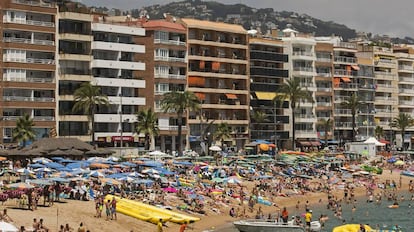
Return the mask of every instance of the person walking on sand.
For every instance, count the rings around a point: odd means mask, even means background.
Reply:
[[[189,222],[185,221],[184,222],[180,227],[179,232],[184,232],[185,231],[187,227],[187,223]]]
[[[117,220],[116,207],[117,202],[115,198],[114,196],[111,202],[111,221],[112,219]]]
[[[159,219],[159,222],[157,224],[157,232],[163,232],[163,226],[162,219]]]
[[[82,222],[81,222],[77,231],[80,232],[86,232],[86,228],[84,227]]]

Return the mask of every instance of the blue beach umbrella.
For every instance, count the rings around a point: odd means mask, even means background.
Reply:
[[[64,168],[65,166],[61,164],[54,162],[50,162],[52,163],[46,163],[45,165],[46,167],[55,169]]]
[[[38,168],[42,168],[45,166],[39,163],[36,163],[34,164],[29,165],[30,167],[35,169]]]

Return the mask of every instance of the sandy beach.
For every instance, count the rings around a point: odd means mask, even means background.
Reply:
[[[141,221],[131,217],[119,214],[117,220],[111,220],[107,221],[103,218],[95,218],[95,206],[93,201],[87,201],[65,200],[61,202],[56,202],[53,206],[47,207],[40,206],[37,211],[32,211],[18,208],[16,200],[8,200],[0,208],[7,208],[9,216],[13,219],[14,223],[17,227],[24,226],[31,229],[33,218],[43,218],[45,225],[52,231],[58,231],[58,227],[67,223],[76,231],[81,221],[91,231],[123,231],[127,232],[132,231],[156,231],[156,225]],[[287,207],[290,212],[295,213],[295,206],[298,200],[302,203],[301,208],[304,208],[304,202],[309,201],[310,205],[320,204],[320,199],[322,199],[322,204],[326,204],[327,194],[323,193],[306,193],[308,194],[289,197],[277,197],[273,199],[276,206],[266,206],[256,204],[255,209],[261,206],[265,216],[269,213],[277,213],[279,208],[283,207]],[[222,208],[220,214],[210,214],[207,216],[196,215],[201,217],[201,221],[191,225],[189,231],[204,231],[209,230],[220,231],[221,227],[239,218],[230,217],[228,212],[231,206]],[[399,182],[400,176],[400,172],[395,170],[392,174],[389,170],[385,170],[383,174],[376,176],[379,182],[384,182],[388,180]],[[168,223],[164,230],[168,232],[179,231],[179,225]],[[410,178],[402,176],[402,189],[407,190]],[[359,187],[355,191],[356,196],[365,195],[365,188]],[[333,193],[342,197],[343,191],[338,190]],[[249,213],[248,216],[253,217],[255,213]],[[236,204],[232,206],[238,207]]]

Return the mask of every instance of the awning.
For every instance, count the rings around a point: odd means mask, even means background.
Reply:
[[[305,141],[299,141],[299,144],[302,146],[311,146],[313,145],[309,142]]]
[[[276,93],[268,92],[255,92],[255,93],[257,97],[257,99],[262,100],[272,100],[276,97]]]
[[[238,99],[238,97],[234,94],[233,94],[227,93],[229,94],[225,94],[228,100],[229,99]]]
[[[335,77],[333,81],[334,85],[334,87],[339,87],[340,81],[342,79]]]
[[[343,77],[341,78],[343,82],[347,83],[351,82],[351,79],[347,77]]]
[[[215,71],[219,71],[220,67],[220,62],[212,62],[212,70]]]
[[[191,76],[188,78],[188,83],[190,87],[204,87],[205,85],[205,78],[201,77],[197,77]]]
[[[353,65],[351,66],[352,68],[353,69],[357,71],[360,70],[360,67],[357,65]]]
[[[311,141],[310,144],[311,142],[312,146],[321,146],[321,143],[318,141]]]
[[[205,100],[205,93],[195,93],[195,94],[198,98],[200,100]]]
[[[384,139],[380,139],[379,142],[382,143],[386,144],[390,144],[390,142]]]

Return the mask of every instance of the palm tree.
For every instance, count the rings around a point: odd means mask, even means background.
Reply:
[[[398,117],[394,118],[390,124],[391,127],[395,127],[399,129],[400,129],[402,138],[403,140],[403,149],[405,149],[404,142],[404,140],[406,128],[414,126],[414,119],[409,114],[405,113],[399,113]]]
[[[178,128],[178,152],[181,156],[182,152],[182,126],[183,122],[182,118],[187,110],[191,111],[191,110],[195,111],[199,109],[201,103],[197,96],[193,92],[185,91],[181,92],[175,91],[171,91],[173,92],[168,92],[164,94],[161,102],[161,107],[164,112],[173,112],[177,114]]]
[[[88,116],[88,120],[91,137],[91,142],[94,146],[95,141],[94,138],[94,116],[97,110],[97,107],[101,105],[109,105],[108,97],[101,94],[101,89],[97,86],[92,85],[90,82],[84,82],[79,88],[75,90],[74,95],[74,99],[75,103],[72,109],[73,112],[82,112]]]
[[[379,139],[383,137],[384,136],[384,132],[383,127],[379,126],[376,126],[374,132],[377,139]]]
[[[221,122],[223,123],[218,124],[216,130],[214,134],[214,137],[216,141],[220,141],[222,146],[223,146],[224,140],[231,137],[231,133],[232,131],[230,126],[225,122]]]
[[[292,149],[295,150],[296,146],[295,141],[296,137],[295,128],[296,130],[295,123],[295,117],[296,111],[295,113],[296,108],[300,106],[300,102],[308,101],[314,103],[313,98],[311,93],[308,89],[303,89],[300,85],[300,78],[295,77],[288,80],[280,86],[279,91],[280,94],[276,96],[274,100],[280,103],[287,100],[290,101],[291,114],[292,124]]]
[[[327,119],[328,120],[324,119],[320,119],[318,122],[318,125],[323,129],[324,133],[324,141],[325,146],[328,146],[328,132],[330,132],[332,128],[332,123],[333,125],[331,118]]]
[[[256,129],[261,129],[261,125],[260,124],[268,121],[266,112],[259,110],[257,111],[253,111],[251,115],[251,118],[254,123],[256,123]]]
[[[361,102],[359,98],[356,94],[352,94],[346,101],[341,103],[342,106],[350,110],[352,110],[351,111],[352,120],[351,118],[352,125],[351,141],[355,141],[355,137],[356,119],[356,114],[359,109],[363,103]]]
[[[149,109],[144,109],[138,112],[137,117],[137,121],[138,121],[135,129],[138,134],[143,133],[145,134],[145,150],[154,150],[155,148],[155,138],[159,133],[159,129],[157,121],[158,119],[155,113],[156,112],[153,112],[151,108],[147,108]]]
[[[18,141],[16,142],[21,143],[21,146],[24,147],[26,146],[26,142],[29,141],[33,140],[36,138],[36,134],[33,128],[34,124],[33,120],[28,114],[24,114],[23,116],[18,118],[16,122],[16,128],[13,129],[12,133],[12,137],[13,141]]]

